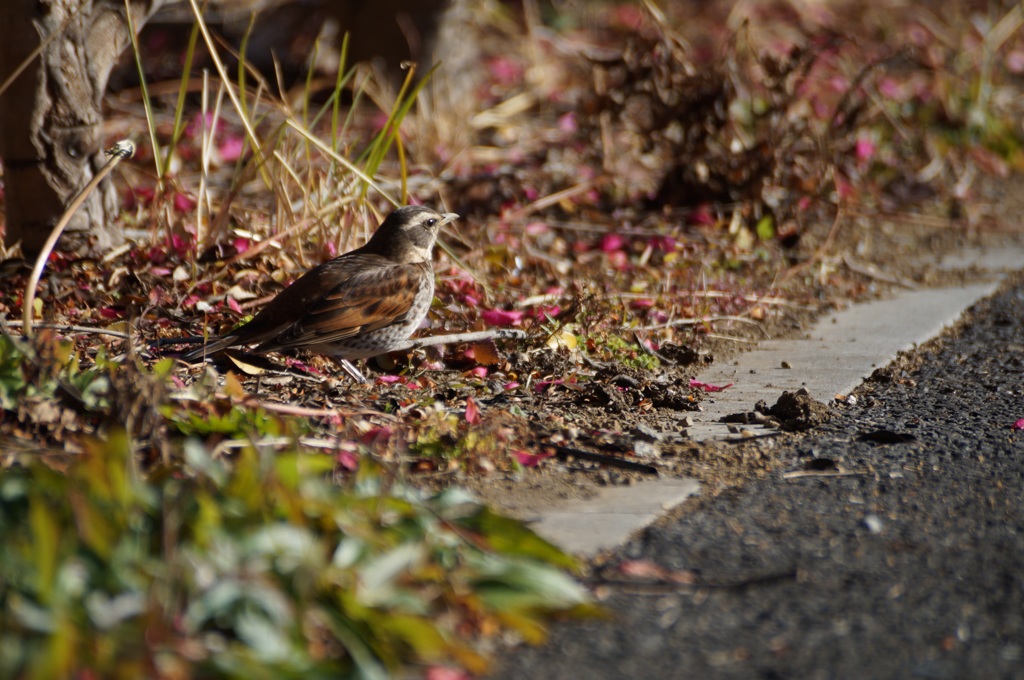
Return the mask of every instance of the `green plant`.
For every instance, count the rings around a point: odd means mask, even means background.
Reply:
[[[385,476],[367,466],[343,489],[329,482],[332,458],[293,450],[278,455],[244,448],[232,464],[211,458],[199,440],[187,439],[182,448],[183,465],[154,470],[148,478],[135,473],[128,437],[115,431],[105,442],[89,441],[86,452],[61,473],[28,456],[0,476],[0,649],[0,674],[4,677],[248,677],[252,678],[321,677],[384,678],[406,662],[455,662],[479,673],[486,663],[472,642],[485,631],[508,626],[532,641],[543,635],[542,615],[555,610],[589,611],[586,593],[562,570],[574,566],[568,558],[518,523],[499,517],[455,490],[431,498],[385,482]]]

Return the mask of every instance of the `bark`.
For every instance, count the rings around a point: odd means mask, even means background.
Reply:
[[[49,36],[59,33],[0,97],[0,156],[3,160],[6,209],[5,243],[10,246],[20,241],[26,255],[38,252],[69,201],[104,164],[101,99],[112,67],[130,41],[123,0],[0,0],[0,24],[5,32],[0,44],[0,83],[7,79]],[[101,253],[124,240],[114,224],[120,202],[109,178],[90,196],[69,225],[61,242],[61,248]],[[163,0],[131,0],[133,19],[139,28]]]

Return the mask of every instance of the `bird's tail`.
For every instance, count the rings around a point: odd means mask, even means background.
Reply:
[[[237,336],[233,335],[229,335],[211,339],[207,344],[177,357],[181,360],[188,363],[195,363],[200,362],[207,357],[211,357],[228,348],[237,342]]]

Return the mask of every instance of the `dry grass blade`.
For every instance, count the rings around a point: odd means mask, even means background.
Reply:
[[[35,298],[35,291],[50,254],[71,218],[84,202],[87,197],[116,166],[122,160],[133,157],[135,150],[134,143],[126,139],[118,142],[106,152],[110,158],[104,166],[93,178],[73,199],[65,212],[52,230],[37,258],[23,297],[23,335],[31,338]]]

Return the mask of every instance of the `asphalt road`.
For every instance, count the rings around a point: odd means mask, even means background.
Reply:
[[[845,678],[1024,679],[1024,431],[1012,428],[1024,415],[1024,277],[1018,276],[998,294],[974,307],[970,322],[920,353],[921,366],[864,385],[857,404],[781,452],[782,469],[771,477],[699,502],[670,521],[657,523],[617,552],[598,575],[621,580],[621,565],[655,565],[669,574],[694,575],[700,587],[605,585],[610,620],[558,623],[545,647],[512,649],[499,660],[492,678],[610,678]],[[783,472],[822,467],[829,476],[783,477]]]

